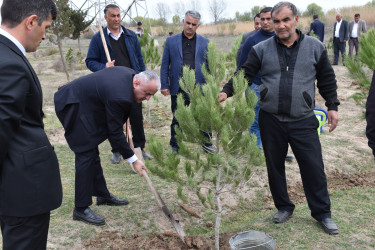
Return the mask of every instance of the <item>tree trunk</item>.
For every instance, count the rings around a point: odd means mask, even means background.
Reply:
[[[218,170],[216,185],[216,190],[215,195],[217,206],[217,213],[215,225],[215,249],[218,250],[219,250],[220,246],[219,245],[219,237],[221,221],[221,216],[222,210],[219,193],[221,180],[221,173],[222,167],[220,166],[219,165]]]
[[[61,37],[57,36],[57,40],[60,54],[62,63],[64,68],[65,74],[66,72],[67,80],[70,81],[70,78],[66,63],[65,59],[63,55],[62,47],[62,43],[60,38]]]

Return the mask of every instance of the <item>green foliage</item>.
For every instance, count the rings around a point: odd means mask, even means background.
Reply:
[[[253,19],[251,12],[245,12],[242,14],[241,15],[239,11],[238,10],[235,14],[235,17],[237,21],[245,22],[248,21],[252,21]]]
[[[322,7],[314,3],[312,3],[307,6],[307,10],[303,13],[303,16],[311,17],[316,14],[320,16],[323,16],[324,14],[323,10],[322,12]]]
[[[217,27],[217,32],[219,36],[224,36],[226,28],[226,25],[224,24],[219,24],[221,25],[217,25],[216,29]]]
[[[70,47],[67,52],[65,56],[65,59],[70,69],[72,70],[73,66],[73,64],[78,63],[78,64],[82,64],[84,59],[80,51],[79,51],[74,54],[74,50]]]
[[[251,18],[254,18],[259,12],[260,14],[260,12],[263,8],[267,7],[266,5],[260,6],[257,5],[255,6],[251,9]]]
[[[232,35],[234,34],[236,28],[236,24],[233,22],[234,23],[229,23],[228,26],[229,33]]]
[[[161,56],[158,49],[155,45],[155,40],[154,38],[149,36],[150,31],[146,28],[143,33],[142,37],[138,37],[138,39],[140,43],[142,53],[145,64],[152,70],[154,70],[156,66],[160,66]]]
[[[309,34],[309,36],[314,37],[318,39],[319,39],[319,36],[315,34],[315,33],[312,29]]]
[[[362,34],[359,40],[360,44],[360,48],[358,58],[352,60],[350,57],[346,57],[345,61],[345,65],[348,69],[350,73],[351,78],[357,81],[361,88],[361,92],[356,93],[350,97],[356,102],[356,104],[364,108],[365,108],[368,93],[371,83],[369,79],[370,76],[364,70],[367,66],[371,71],[375,71],[375,29],[373,28],[366,33]]]
[[[236,55],[242,39],[242,35],[238,35],[234,43],[232,45],[230,52],[226,54],[226,61],[225,66],[227,70],[227,75],[232,76],[236,70]]]
[[[82,31],[84,31],[87,27],[91,25],[91,24],[95,19],[95,17],[88,21],[85,21],[88,11],[89,10],[84,11],[80,10],[71,10],[70,17],[72,24],[73,22],[74,28],[74,29],[71,35],[71,38],[74,40],[78,39],[80,36]]]

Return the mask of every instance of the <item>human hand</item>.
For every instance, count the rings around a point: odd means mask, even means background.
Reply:
[[[221,102],[225,101],[227,98],[227,94],[223,92],[222,91],[219,95],[219,97],[218,101]]]
[[[338,112],[334,110],[329,110],[327,114],[328,122],[328,123],[330,127],[329,132],[331,132],[337,127],[338,123]]]
[[[145,165],[141,160],[136,160],[136,161],[132,163],[133,167],[134,170],[141,176],[143,176],[142,170],[146,171],[147,173],[148,171],[148,170]]]
[[[107,62],[106,64],[106,68],[112,67],[116,66],[114,65],[115,61],[115,60],[110,61],[112,62]]]
[[[163,95],[166,96],[170,95],[170,90],[168,89],[162,89],[160,90]]]

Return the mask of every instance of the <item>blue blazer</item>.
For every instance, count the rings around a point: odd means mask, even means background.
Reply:
[[[348,41],[348,32],[349,34],[348,22],[346,20],[342,19],[342,21],[339,32],[339,38],[340,42],[347,41]],[[333,33],[333,37],[335,37],[335,34],[337,22],[335,22],[334,27]]]
[[[161,66],[160,73],[161,85],[161,89],[169,89],[171,95],[177,95],[179,88],[179,80],[181,76],[182,72],[183,63],[182,50],[182,32],[173,36],[167,38],[164,49],[163,53]],[[208,64],[207,57],[208,46],[209,40],[206,38],[197,34],[196,35],[195,63],[195,71],[196,83],[201,84],[206,83],[205,79],[202,73],[201,68],[204,63]]]
[[[318,36],[320,41],[323,42],[324,38],[324,22],[323,24],[320,20],[316,20],[312,22],[310,26],[310,31],[306,34],[309,35],[312,30]]]
[[[104,69],[106,64],[107,60],[102,42],[99,31],[93,37],[90,43],[88,51],[86,60],[85,60],[87,68],[94,72]],[[124,32],[125,38],[125,42],[126,46],[129,56],[131,64],[131,68],[136,71],[137,74],[145,70],[145,66],[139,42],[136,34],[132,31],[121,26]],[[111,60],[115,59],[113,51],[107,31],[107,27],[102,29],[104,34]]]

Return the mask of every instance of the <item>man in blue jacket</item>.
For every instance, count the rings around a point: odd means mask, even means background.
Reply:
[[[118,6],[113,4],[108,4],[104,10],[104,16],[108,26],[103,30],[108,49],[112,62],[107,62],[104,48],[99,31],[95,34],[90,43],[86,60],[86,64],[89,69],[94,72],[110,67],[117,66],[124,66],[132,69],[139,73],[145,70],[145,66],[139,42],[136,34],[132,31],[121,26],[121,21],[120,10]],[[143,150],[145,146],[145,137],[143,125],[142,105],[139,103],[135,103],[129,118],[130,120],[133,136],[134,147],[140,147],[142,150],[143,157],[147,159],[152,159],[152,157]],[[120,152],[112,146],[113,155],[112,162],[115,163],[119,163],[121,159]]]
[[[209,40],[206,38],[197,34],[196,33],[201,16],[197,11],[187,11],[183,20],[183,32],[167,38],[164,49],[162,60],[160,73],[161,83],[161,93],[165,96],[171,95],[171,107],[173,114],[177,107],[177,94],[181,93],[184,97],[186,106],[190,104],[189,96],[184,91],[180,89],[179,80],[182,74],[182,70],[183,66],[189,66],[190,68],[195,70],[196,82],[198,84],[205,84],[205,79],[202,73],[201,68],[204,63],[208,64],[206,56],[207,53]],[[175,136],[175,126],[178,126],[178,122],[174,116],[171,125],[171,136],[170,143],[173,152],[179,150]],[[211,150],[211,145],[205,145],[204,150]]]
[[[320,41],[323,42],[324,40],[324,23],[319,20],[319,16],[316,14],[312,16],[314,21],[313,21],[310,26],[310,31],[306,34],[309,35],[310,35],[311,30],[312,31],[318,36]]]

